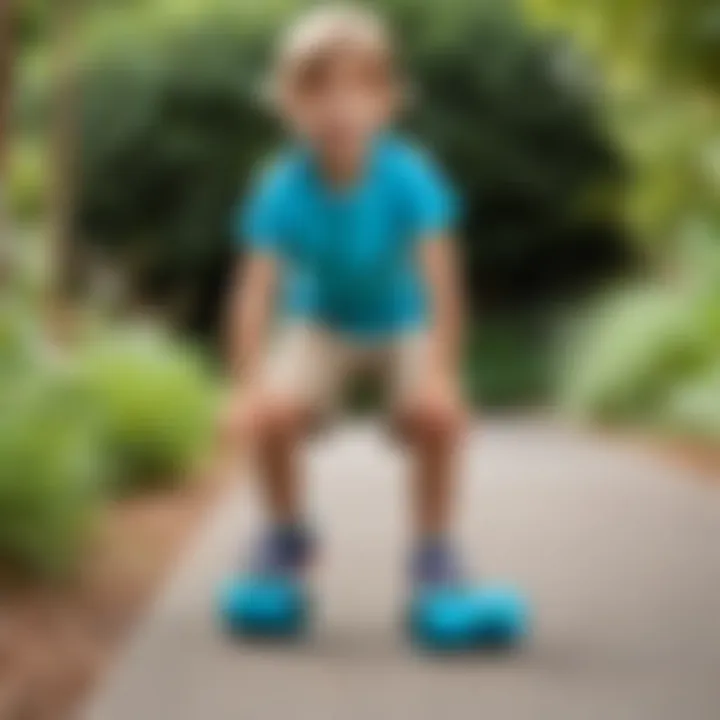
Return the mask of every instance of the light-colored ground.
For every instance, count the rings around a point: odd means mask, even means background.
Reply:
[[[463,474],[461,539],[469,555],[486,576],[512,579],[531,595],[536,613],[536,633],[524,649],[510,656],[444,661],[417,655],[405,645],[399,630],[407,514],[403,462],[371,427],[342,430],[313,448],[308,463],[314,513],[325,541],[317,581],[317,626],[311,638],[297,647],[250,647],[227,640],[214,624],[213,603],[217,584],[235,565],[257,515],[248,484],[231,493],[216,511],[83,716],[87,720],[365,720],[371,718],[539,720],[716,720],[720,715],[720,490],[641,455],[535,421],[504,421],[474,432]]]

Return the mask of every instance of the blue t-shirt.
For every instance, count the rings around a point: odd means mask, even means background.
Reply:
[[[440,235],[455,224],[457,204],[448,183],[426,155],[401,139],[385,136],[374,143],[361,178],[351,189],[333,190],[323,181],[310,153],[302,150],[287,153],[267,167],[256,183],[236,223],[236,233],[253,253],[271,253],[279,259],[281,271],[281,311],[286,318],[304,319],[337,332],[367,339],[390,336],[425,325],[427,318],[426,288],[418,260],[417,244]]]

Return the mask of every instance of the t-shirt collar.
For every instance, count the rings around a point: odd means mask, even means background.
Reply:
[[[307,146],[303,146],[303,154],[308,172],[311,180],[326,198],[333,200],[347,200],[356,197],[367,186],[369,179],[374,175],[382,154],[382,148],[386,141],[385,133],[380,133],[371,140],[364,166],[354,181],[344,188],[334,188],[328,184],[322,174],[313,150]]]

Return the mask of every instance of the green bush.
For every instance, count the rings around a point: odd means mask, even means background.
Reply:
[[[158,332],[136,330],[97,339],[84,351],[81,360],[82,373],[92,401],[97,408],[104,432],[105,450],[115,472],[114,484],[117,491],[124,492],[160,485],[179,483],[185,480],[208,448],[212,423],[214,389],[202,364],[188,349],[179,346]]]
[[[565,405],[574,411],[606,418],[627,416],[642,411],[652,412],[657,409],[658,396],[672,379],[689,371],[695,363],[693,340],[688,334],[688,322],[693,311],[684,295],[657,286],[645,286],[612,293],[579,322],[580,329],[568,348],[561,379]]]
[[[610,291],[580,320],[564,349],[563,371],[558,379],[564,405],[579,413],[608,420],[629,420],[661,425],[666,421],[680,430],[683,417],[688,421],[687,430],[692,432],[702,424],[704,417],[711,424],[712,413],[705,409],[712,400],[700,400],[704,387],[711,397],[716,370],[720,361],[720,248],[716,242],[720,226],[705,221],[690,223],[680,244],[681,252],[676,254],[672,276],[665,279],[638,283]]]
[[[6,383],[3,389],[3,412],[0,418],[0,567],[42,577],[57,577],[73,570],[81,557],[100,506],[103,473],[94,419],[88,409],[89,404],[77,379],[58,369],[16,376],[14,384]]]
[[[43,577],[57,577],[74,570],[87,547],[94,521],[108,496],[116,491],[141,490],[149,483],[182,482],[207,446],[214,393],[207,371],[191,352],[161,333],[135,329],[95,332],[78,316],[79,344],[75,347],[56,347],[46,341],[36,307],[16,289],[25,283],[20,281],[0,294],[0,478],[0,573],[8,570]]]
[[[671,393],[662,414],[663,420],[668,427],[681,433],[720,442],[720,366],[716,366],[707,373],[681,385]]]
[[[39,144],[26,141],[14,143],[10,153],[7,175],[8,203],[10,212],[15,220],[30,221],[37,219],[41,214],[45,206],[48,178],[48,169],[43,149]]]
[[[20,297],[4,292],[0,300],[0,394],[3,403],[0,418],[0,568],[43,577],[60,576],[72,570],[80,559],[95,516],[99,509],[105,475],[96,419],[82,383],[72,369],[72,363],[63,362],[44,340],[32,307]]]
[[[539,323],[524,319],[501,317],[480,322],[470,335],[466,356],[465,375],[465,386],[471,403],[481,409],[517,406],[546,400],[550,390],[549,341],[544,330]]]
[[[703,375],[720,356],[717,304],[714,297],[684,288],[655,284],[634,287],[609,295],[588,317],[582,318],[580,329],[566,348],[560,381],[563,405],[574,412],[607,420],[641,420],[651,423],[660,422],[663,410],[676,389]]]
[[[36,339],[34,329],[28,325],[27,318],[21,312],[16,303],[11,303],[3,298],[0,301],[0,387],[4,387],[15,379],[15,373],[33,361],[32,347]]]

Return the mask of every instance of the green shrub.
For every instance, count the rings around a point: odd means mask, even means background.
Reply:
[[[56,577],[71,571],[80,560],[99,508],[104,473],[98,453],[99,443],[87,400],[77,378],[55,369],[18,375],[13,384],[7,383],[3,389],[3,412],[0,418],[0,566],[22,573],[44,577]]]
[[[662,412],[663,422],[670,428],[681,433],[720,442],[720,365],[713,368],[708,372],[683,384],[673,390]]]
[[[500,317],[481,321],[470,334],[465,367],[465,385],[471,403],[481,409],[534,404],[546,399],[550,389],[549,344],[544,331],[535,323],[525,319]]]
[[[689,373],[697,364],[695,340],[690,331],[692,308],[685,295],[659,286],[643,286],[612,293],[580,321],[579,331],[567,348],[561,381],[564,406],[583,414],[610,419],[655,412],[670,382]]]
[[[577,328],[566,347],[562,375],[558,378],[564,406],[586,415],[611,420],[638,420],[662,425],[666,414],[671,425],[682,430],[682,417],[687,419],[689,433],[699,429],[705,416],[711,424],[712,412],[704,410],[711,401],[700,399],[704,388],[712,394],[715,372],[720,362],[720,247],[717,242],[720,225],[707,218],[687,223],[676,255],[671,279],[636,284],[610,291],[577,323]]]
[[[189,350],[172,342],[158,332],[131,330],[96,340],[84,352],[81,360],[82,370],[90,394],[100,414],[105,435],[105,449],[115,470],[115,486],[118,491],[124,492],[150,486],[183,482],[207,449],[211,430],[214,389],[201,363]]]
[[[76,567],[89,540],[93,522],[108,494],[139,489],[151,484],[182,482],[207,447],[211,425],[214,389],[203,366],[191,352],[161,334],[134,330],[108,334],[82,345],[77,352],[62,353],[45,343],[32,310],[19,302],[0,305],[0,394],[4,402],[0,421],[0,571],[8,568],[36,576],[60,576]]]
[[[0,298],[0,395],[5,399],[6,393],[11,393],[21,379],[52,371],[52,352],[43,336],[31,304],[18,297],[8,298],[3,294]]]
[[[43,149],[39,143],[26,140],[13,144],[10,154],[7,174],[8,204],[11,215],[17,220],[32,221],[40,216],[45,206],[49,171]]]
[[[623,291],[611,293],[581,321],[579,330],[565,349],[566,354],[560,384],[563,402],[567,408],[585,415],[608,419],[632,419],[657,420],[660,411],[675,388],[702,373],[720,357],[720,316],[718,312],[716,293],[707,294],[706,290],[656,284],[631,287]]]
[[[11,382],[11,374],[23,367],[30,359],[30,348],[31,342],[30,333],[23,318],[16,307],[8,302],[0,302],[0,383]]]

